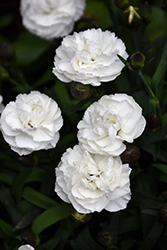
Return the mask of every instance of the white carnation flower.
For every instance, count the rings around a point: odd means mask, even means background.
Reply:
[[[28,245],[22,245],[22,246],[17,249],[19,250],[35,250],[33,247],[27,244]]]
[[[75,81],[80,82],[84,84],[90,84],[94,86],[99,86],[102,82],[106,82],[114,80],[120,74],[122,69],[123,69],[124,65],[118,57],[117,54],[121,55],[125,59],[127,59],[128,55],[125,50],[126,50],[125,46],[121,39],[119,39],[114,35],[116,34],[109,31],[103,31],[100,29],[91,29],[79,33],[75,33],[64,38],[62,42],[61,46],[56,49],[56,54],[54,60],[54,65],[53,72],[61,81],[66,82]]]
[[[1,130],[4,138],[6,142],[10,145],[11,149],[18,153],[20,155],[27,155],[34,151],[45,149],[54,148],[59,140],[59,131],[63,124],[63,118],[62,120],[61,112],[56,102],[48,96],[37,91],[33,91],[29,94],[19,94],[16,98],[16,102],[13,101],[6,105],[2,113],[1,118]]]
[[[88,213],[99,212],[104,209],[108,211],[113,212],[121,210],[126,208],[127,204],[131,197],[129,177],[131,169],[130,169],[128,164],[123,165],[119,157],[115,157],[95,154],[91,154],[87,151],[83,150],[77,145],[73,149],[69,148],[62,156],[61,161],[56,169],[56,178],[55,191],[61,199],[68,203],[72,203],[73,207],[80,213],[86,214]]]
[[[94,103],[86,110],[83,118],[78,124],[78,139],[81,146],[88,151],[92,153],[110,155],[116,156],[121,154],[125,150],[126,146],[122,143],[125,141],[131,143],[133,142],[133,140],[140,136],[144,130],[146,123],[145,119],[142,115],[142,110],[140,106],[136,103],[134,99],[126,94],[117,94],[113,95],[106,95],[102,97],[99,101]]]
[[[3,98],[0,94],[0,114],[1,114],[4,108],[4,106],[2,102],[3,102]]]
[[[84,11],[85,7],[85,0],[21,0],[20,8],[23,24],[30,32],[45,39],[49,39],[58,38],[65,36],[71,32],[74,26],[74,22],[78,20],[82,15]]]

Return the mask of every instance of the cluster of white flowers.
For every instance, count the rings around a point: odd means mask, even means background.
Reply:
[[[82,15],[84,11],[85,7],[85,0],[21,0],[20,6],[20,10],[22,18],[23,24],[30,32],[36,35],[45,39],[49,39],[58,38],[65,36],[71,32],[74,26],[74,22],[78,20]]]
[[[99,212],[103,209],[110,211],[118,211],[125,208],[131,196],[129,175],[131,171],[128,164],[122,164],[120,155],[125,149],[124,141],[129,142],[133,142],[134,139],[140,136],[144,129],[146,123],[144,118],[142,115],[142,110],[132,97],[125,94],[114,94],[116,95],[103,96],[99,101],[94,103],[86,110],[82,120],[78,123],[78,135],[79,145],[77,145],[72,149],[68,149],[62,156],[61,161],[56,169],[57,180],[56,181],[55,190],[60,197],[66,202],[71,203],[78,212],[86,214],[86,213]]]
[[[102,211],[104,209],[112,212],[121,210],[126,208],[131,196],[129,175],[131,171],[128,164],[122,164],[120,155],[126,148],[124,142],[132,143],[132,141],[141,135],[145,127],[146,122],[142,114],[142,110],[132,97],[125,94],[116,94],[114,95],[105,95],[98,101],[94,103],[86,110],[82,120],[78,124],[78,139],[79,143],[72,148],[68,148],[62,156],[59,164],[56,168],[56,178],[55,191],[61,199],[68,203],[71,203],[78,212],[84,214]],[[89,84],[93,86],[99,86],[103,82],[108,82],[113,80],[120,75],[124,65],[118,57],[118,54],[126,60],[128,56],[125,45],[122,40],[109,31],[103,31],[100,29],[89,29],[85,31],[66,36],[62,41],[61,46],[56,49],[56,54],[54,60],[53,74],[63,82],[77,81],[83,84]],[[20,155],[27,155],[34,151],[42,149],[47,149],[55,147],[59,139],[59,131],[63,124],[61,112],[56,102],[44,94],[37,91],[33,91],[29,94],[22,94],[18,95],[15,102],[10,102],[4,109],[1,116],[1,130],[4,138],[8,143],[12,149]],[[23,19],[23,23],[29,31],[43,38],[48,39],[63,37],[71,32],[75,21],[79,19],[83,13],[85,6],[85,0],[21,0],[20,10]],[[18,250],[26,250],[30,249],[35,250],[29,245],[23,245]]]
[[[16,152],[20,155],[27,155],[34,151],[45,149],[54,148],[59,140],[59,131],[63,124],[63,120],[61,114],[61,112],[56,102],[48,96],[37,91],[33,91],[29,94],[19,94],[16,98],[16,102],[13,101],[6,105],[1,115],[1,131],[5,140],[10,146],[12,150]]]

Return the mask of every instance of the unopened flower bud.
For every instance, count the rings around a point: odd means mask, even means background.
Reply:
[[[71,216],[73,220],[79,223],[86,223],[92,218],[92,214],[82,214],[78,212],[73,208],[71,210]]]
[[[151,112],[147,114],[146,117],[146,123],[147,121],[146,126],[146,128],[152,131],[153,131],[157,130],[160,126],[160,120],[157,114],[156,114],[152,112]]]
[[[97,238],[98,242],[102,245],[106,247],[108,247],[112,245],[112,241],[113,241],[111,236],[108,231],[106,231],[102,230],[99,234],[98,232]]]
[[[85,85],[78,82],[73,82],[70,89],[71,93],[73,96],[75,98],[79,100],[83,100],[89,98],[91,95],[92,91],[89,85]]]
[[[126,149],[120,156],[123,163],[127,163],[132,164],[139,160],[140,156],[140,151],[138,147],[133,144],[127,144],[126,147]]]
[[[162,205],[159,211],[159,218],[162,223],[167,224],[167,203],[163,204],[165,205]]]
[[[8,80],[9,78],[9,74],[5,68],[1,66],[0,67],[0,79],[3,80]]]
[[[122,19],[126,26],[127,25],[129,27],[135,27],[139,26],[142,21],[140,10],[139,8],[131,6],[128,7],[128,8],[124,10],[122,17]]]
[[[27,233],[21,237],[21,239],[23,243],[24,244],[28,244],[34,247],[38,246],[38,245],[40,241],[40,240],[37,234],[33,233],[34,232],[30,232],[28,233]]]
[[[23,166],[28,167],[32,167],[36,166],[38,162],[38,158],[32,154],[24,156],[22,156],[18,157],[18,160]]]
[[[149,5],[148,1],[146,1],[143,6],[142,12],[143,16],[142,14],[144,22],[147,24],[151,21],[152,17],[152,10],[150,4]]]
[[[114,3],[118,8],[123,9],[127,8],[129,5],[129,0],[114,0]]]
[[[139,51],[136,52],[130,56],[129,61],[131,69],[135,71],[139,71],[143,66],[144,68],[145,60],[145,56]]]
[[[4,66],[9,66],[12,61],[14,60],[15,56],[15,52],[14,48],[10,45],[6,43],[3,43],[0,47],[0,63]]]
[[[164,191],[162,194],[164,200],[167,202],[167,191]]]

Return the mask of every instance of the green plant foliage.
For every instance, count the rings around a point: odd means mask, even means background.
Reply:
[[[108,250],[112,249],[125,250],[167,250],[167,228],[166,221],[162,222],[159,212],[161,207],[167,202],[164,194],[167,190],[167,41],[167,10],[166,1],[149,0],[146,4],[150,5],[152,12],[152,18],[149,23],[145,22],[143,16],[143,8],[146,1],[138,0],[126,0],[126,3],[140,10],[142,20],[139,26],[130,27],[123,22],[123,14],[125,10],[117,7],[116,0],[86,0],[86,5],[84,13],[80,19],[76,21],[70,36],[74,32],[78,32],[93,28],[98,28],[112,32],[125,43],[126,51],[130,57],[126,60],[118,54],[118,57],[125,66],[119,76],[111,82],[104,82],[98,87],[90,86],[90,93],[85,100],[79,100],[71,94],[71,89],[72,82],[67,83],[59,80],[52,72],[54,65],[55,52],[62,42],[62,37],[50,40],[43,39],[30,33],[23,25],[20,13],[20,1],[14,0],[0,0],[0,95],[3,99],[4,106],[15,99],[18,94],[36,90],[47,95],[57,102],[61,110],[64,123],[60,131],[60,138],[55,148],[36,151],[27,156],[20,156],[11,149],[0,132],[0,250],[17,250],[21,246],[30,242],[23,242],[23,235],[35,233],[40,240],[38,245],[34,246],[35,250]],[[71,211],[72,205],[61,200],[54,190],[56,177],[55,171],[66,149],[74,147],[78,142],[77,135],[78,131],[77,126],[87,108],[103,96],[117,93],[125,93],[132,96],[141,107],[143,116],[146,117],[148,113],[155,113],[160,119],[160,127],[150,130],[147,125],[142,135],[133,141],[134,145],[138,147],[140,154],[139,160],[129,165],[131,169],[130,179],[131,199],[125,209],[115,212],[104,211],[92,213],[90,221],[84,223],[74,221]],[[143,54],[146,59],[142,61],[142,67],[136,70],[131,63],[130,56],[137,53],[139,55]],[[10,59],[11,54],[4,56],[1,46],[4,42],[11,45],[15,52],[14,58]],[[99,240],[101,233],[105,232],[103,238]],[[141,64],[135,57],[135,63]]]

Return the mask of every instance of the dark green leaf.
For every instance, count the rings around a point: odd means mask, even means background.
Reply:
[[[71,206],[70,206],[67,204],[60,204],[54,207],[50,208],[38,216],[34,221],[32,225],[32,231],[37,234],[39,234],[45,229],[61,220],[62,220],[70,216],[70,212]]]
[[[160,170],[164,173],[167,174],[167,165],[158,163],[157,164],[153,164],[153,166]]]
[[[166,42],[162,55],[161,60],[158,66],[156,71],[153,76],[151,84],[152,87],[156,90],[160,81],[161,81],[167,68],[167,59],[166,61],[167,55],[167,44]]]
[[[158,209],[164,204],[164,201],[149,194],[147,194],[143,192],[133,189],[132,190],[132,200],[140,205],[143,205],[144,207]]]
[[[158,240],[162,232],[164,226],[163,225],[163,224],[158,221],[155,221],[155,223],[152,229],[140,247],[139,250],[146,250],[150,249],[149,250],[153,249],[154,246]]]
[[[153,209],[143,209],[142,212],[143,213],[150,215],[158,216],[159,210]]]
[[[86,228],[82,230],[78,236],[77,241],[78,246],[80,250],[90,249],[93,250],[103,250],[103,249],[93,238],[90,233],[89,227],[86,227]]]
[[[33,189],[29,187],[26,187],[24,190],[24,191],[22,195],[23,198],[28,201],[34,205],[36,205],[36,206],[44,209],[48,209],[54,206],[58,205],[58,203],[48,197]]]
[[[110,228],[110,232],[109,230],[111,237],[112,235],[113,243],[114,244],[116,245],[117,241],[117,237],[119,225],[119,214],[120,213],[116,212],[114,213],[113,214],[111,219]]]
[[[21,219],[22,215],[19,211],[10,194],[6,188],[2,185],[0,185],[0,201],[6,209],[9,215],[9,216],[14,224],[14,225],[17,224],[20,219]]]

